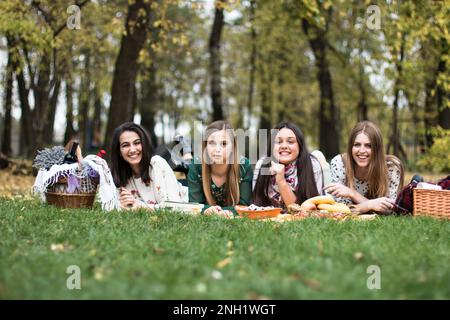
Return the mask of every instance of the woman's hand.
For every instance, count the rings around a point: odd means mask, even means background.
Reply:
[[[76,154],[79,164],[83,159],[81,148],[79,144],[76,150]]]
[[[120,192],[119,197],[120,207],[127,210],[130,209],[132,209],[135,205],[136,200],[133,194],[128,190],[124,188],[120,188]]]
[[[233,217],[234,216],[232,212],[229,210],[224,210],[219,206],[212,206],[210,207],[204,211],[204,215],[208,216],[213,215],[215,215],[227,218],[229,219]]]
[[[278,183],[284,181],[285,181],[285,165],[284,165],[280,163],[276,163],[273,161],[272,160],[271,165],[269,172],[273,175],[275,175],[276,182]]]
[[[385,197],[380,197],[382,198],[373,199],[363,202],[356,206],[356,209],[362,213],[370,211],[374,211],[380,213],[387,213],[391,212],[395,203],[395,201],[389,198]]]
[[[336,197],[353,199],[354,197],[354,193],[355,191],[346,186],[339,183],[331,183],[324,187],[324,191]]]
[[[222,208],[219,206],[212,206],[210,207],[204,211],[204,215],[208,216],[212,215],[216,215],[217,214],[221,211],[222,211]]]
[[[234,216],[233,212],[229,210],[221,210],[218,214],[218,216],[224,217],[224,218],[228,219],[232,219]]]

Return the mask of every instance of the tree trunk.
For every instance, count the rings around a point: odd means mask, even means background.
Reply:
[[[33,113],[30,107],[28,98],[29,94],[29,88],[27,88],[25,79],[23,71],[23,67],[20,61],[21,56],[19,51],[17,46],[14,51],[13,67],[16,72],[16,76],[21,112],[20,127],[20,153],[27,157],[33,157],[37,148],[36,135],[34,134],[32,121],[33,117]],[[8,43],[12,43],[13,39],[8,39]]]
[[[408,99],[409,103],[410,111],[411,111],[414,130],[414,160],[418,159],[417,158],[417,149],[419,152],[419,154],[423,154],[425,151],[425,144],[424,137],[420,132],[420,121],[418,111],[418,106],[415,101],[412,101]]]
[[[116,62],[111,92],[111,100],[107,128],[105,138],[105,146],[109,148],[112,138],[112,134],[114,129],[127,119],[132,118],[132,101],[138,67],[138,59],[140,50],[142,49],[146,40],[150,18],[151,7],[152,1],[140,0],[136,0],[128,8],[128,14],[125,27],[126,32],[122,38],[120,50]]]
[[[79,129],[79,140],[81,149],[85,154],[90,148],[90,137],[89,118],[89,111],[91,103],[91,74],[90,70],[91,62],[91,57],[89,53],[85,54],[84,67],[84,76],[81,81],[80,88],[79,97],[78,101],[79,101],[78,125]]]
[[[259,129],[264,129],[268,130],[268,138],[270,138],[270,130],[272,127],[271,117],[271,113],[272,103],[271,104],[272,96],[271,86],[272,78],[273,74],[266,71],[263,64],[271,66],[272,62],[269,58],[259,65],[258,69],[259,77],[261,80],[261,87],[259,91],[260,93],[261,106],[259,124]]]
[[[66,144],[70,139],[74,138],[75,134],[73,123],[74,118],[73,117],[73,80],[69,70],[66,76],[65,82],[66,106],[66,128],[64,138],[64,144]]]
[[[12,101],[13,79],[13,62],[12,51],[11,47],[8,47],[8,59],[6,69],[5,86],[4,115],[2,143],[1,152],[8,157],[12,155],[11,141],[12,119],[11,113],[12,107]]]
[[[98,91],[98,88],[95,88],[94,93],[95,93],[94,100],[94,114],[92,122],[92,137],[91,146],[95,148],[99,148],[102,144],[101,125],[101,115],[103,111],[103,107],[100,95]]]
[[[428,80],[425,85],[425,99],[424,114],[425,142],[426,148],[430,148],[432,146],[433,142],[432,128],[435,126],[436,113],[435,108],[435,95],[433,95],[433,89],[435,88],[437,75],[432,77],[433,79]]]
[[[50,57],[46,54],[44,54],[41,60],[39,70],[39,74],[37,84],[33,90],[35,105],[33,112],[33,126],[34,132],[32,133],[36,135],[36,140],[37,148],[39,149],[43,148],[46,144],[44,133],[46,127],[49,123],[48,118],[49,96],[49,88],[48,88],[50,80]]]
[[[438,122],[441,127],[448,130],[450,129],[450,108],[444,104],[443,108],[442,106],[439,112]],[[446,101],[450,100],[450,96],[448,93],[446,99]],[[439,99],[445,100],[438,94],[438,100],[439,102]]]
[[[213,112],[213,121],[220,120],[224,119],[222,99],[221,82],[221,67],[220,48],[221,36],[224,23],[224,17],[223,8],[216,3],[215,15],[212,29],[209,40],[210,65],[211,91],[211,96]]]
[[[389,142],[387,148],[387,153],[389,153],[392,146],[394,156],[400,157],[400,150],[401,146],[400,143],[400,139],[398,129],[398,115],[400,92],[400,88],[402,79],[403,65],[404,55],[405,33],[403,33],[402,36],[400,48],[399,56],[396,61],[396,66],[397,74],[394,86],[394,101],[393,106],[392,129],[392,134]]]
[[[256,45],[256,32],[254,24],[255,16],[255,0],[250,0],[250,15],[249,20],[251,25],[250,28],[250,37],[251,45],[250,62],[249,60],[250,65],[249,82],[247,102],[247,107],[248,117],[246,125],[247,130],[251,125],[251,119],[253,108],[253,99],[255,83],[256,61],[257,50]]]
[[[55,119],[58,99],[60,88],[61,82],[58,77],[56,80],[50,99],[48,114],[47,121],[47,126],[44,127],[44,141],[48,144],[53,144],[53,136]]]
[[[438,115],[438,124],[444,129],[450,129],[450,108],[447,104],[450,99],[450,93],[443,88],[442,84],[438,84],[436,90],[436,96]],[[441,38],[441,53],[437,71],[437,75],[443,74],[445,75],[448,69],[444,57],[450,50],[448,43],[445,38]]]
[[[339,153],[339,128],[338,110],[335,104],[333,91],[331,74],[326,56],[327,39],[326,38],[326,31],[320,29],[310,24],[307,19],[302,19],[302,25],[304,32],[308,38],[309,43],[313,52],[317,69],[317,74],[320,90],[319,126],[319,145],[320,149],[328,160]]]
[[[360,99],[358,105],[358,121],[361,121],[368,120],[368,110],[367,99],[367,95],[364,84],[364,73],[363,66],[361,61],[362,57],[361,53],[360,55],[359,70],[359,81]]]
[[[154,130],[155,122],[156,110],[159,110],[158,97],[158,89],[156,81],[156,65],[152,62],[149,68],[149,73],[147,78],[142,82],[141,87],[141,99],[140,103],[141,125],[147,129],[150,134],[153,145],[156,146],[157,144],[157,140],[156,135]]]

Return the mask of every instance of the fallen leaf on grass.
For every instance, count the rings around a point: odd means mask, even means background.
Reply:
[[[355,252],[354,255],[355,260],[359,261],[363,259],[364,258],[364,254],[361,252]]]
[[[300,281],[310,288],[314,290],[318,291],[321,289],[321,285],[318,281],[311,279],[307,279],[303,277],[298,273],[297,272],[291,275],[291,276],[294,280],[298,280]]]
[[[64,251],[64,245],[62,244],[51,244],[51,247],[50,247],[52,251],[61,252],[59,251]]]
[[[196,291],[202,293],[206,292],[207,287],[206,286],[204,283],[198,283],[196,286]]]
[[[11,168],[9,168],[4,170],[0,170],[0,195],[8,198],[13,199],[20,196],[27,198],[32,198],[30,191],[35,179],[32,175],[22,176],[13,175]]]
[[[165,249],[160,248],[156,247],[154,249],[153,247],[153,252],[157,254],[161,254],[165,252]]]
[[[302,279],[302,282],[306,284],[309,287],[314,290],[319,291],[321,287],[319,282],[315,280],[309,279]]]
[[[296,280],[300,280],[301,278],[300,274],[296,272],[294,273],[290,276],[291,279]]]
[[[104,273],[102,268],[96,268],[94,271],[94,276],[95,280],[100,281],[102,281],[104,278]]]
[[[248,295],[250,300],[270,300],[270,298],[266,296],[262,295],[258,295],[257,293],[253,292],[249,292]]]
[[[229,258],[226,258],[220,261],[216,264],[216,267],[220,269],[224,267],[230,263],[231,262],[231,258],[227,257]]]
[[[64,252],[72,249],[73,247],[71,245],[64,243],[66,244],[51,244],[50,249],[55,252]]]
[[[211,274],[212,278],[218,280],[222,279],[222,274],[221,272],[217,270],[213,270]]]

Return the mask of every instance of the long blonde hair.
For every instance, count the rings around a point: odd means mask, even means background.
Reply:
[[[207,142],[208,137],[213,133],[222,130],[226,130],[227,134],[231,135],[231,139],[233,144],[231,158],[226,160],[232,160],[232,163],[228,163],[229,169],[226,182],[225,183],[227,193],[226,206],[233,206],[239,203],[240,194],[239,189],[239,165],[237,147],[237,139],[233,129],[229,123],[221,120],[211,123],[206,129],[206,136],[202,142],[202,153],[203,157],[202,162],[202,184],[204,193],[208,204],[213,205],[217,204],[211,193],[211,184],[212,180],[211,175],[211,168],[206,150]]]
[[[349,188],[354,189],[354,184],[355,170],[357,165],[352,155],[352,151],[353,145],[358,134],[365,133],[369,138],[371,145],[371,158],[368,171],[368,190],[365,196],[370,199],[372,199],[387,196],[389,191],[389,184],[388,167],[394,166],[400,170],[400,182],[397,194],[403,187],[403,178],[404,172],[402,163],[398,158],[392,155],[385,155],[384,151],[383,140],[380,129],[373,123],[369,121],[361,121],[352,130],[350,134],[347,146],[347,153],[342,155],[346,174],[346,184]]]

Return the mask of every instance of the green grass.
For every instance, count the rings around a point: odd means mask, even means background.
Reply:
[[[313,219],[283,223],[220,219],[215,217],[194,217],[173,212],[116,212],[106,213],[99,210],[61,210],[32,201],[15,201],[3,199],[0,203],[0,299],[256,299],[260,298],[283,299],[450,299],[450,222],[433,220],[429,218],[386,217],[371,221],[336,221]],[[67,275],[66,270],[69,265],[78,265],[81,270],[81,290],[67,290],[66,285]],[[365,284],[369,276],[366,272],[368,265],[378,265],[381,269],[381,290],[369,290]],[[52,244],[66,244],[63,251],[51,250]],[[219,269],[216,263],[230,257],[230,263]]]

